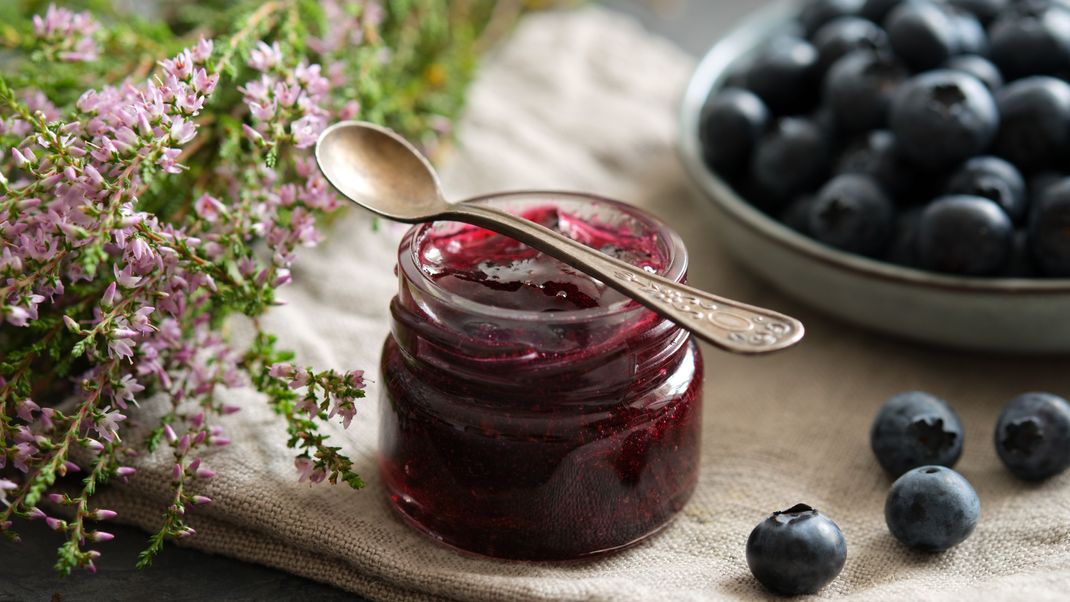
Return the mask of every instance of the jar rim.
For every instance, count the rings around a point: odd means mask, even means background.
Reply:
[[[398,264],[406,279],[441,301],[473,315],[539,323],[577,323],[650,310],[631,299],[625,299],[607,306],[549,312],[505,308],[476,301],[450,291],[439,285],[420,268],[419,251],[414,244],[435,222],[417,224],[406,232],[399,247]],[[688,256],[683,240],[678,233],[661,220],[641,208],[603,196],[588,193],[548,190],[522,190],[481,195],[461,201],[467,203],[489,203],[499,199],[510,201],[552,203],[556,200],[583,201],[612,208],[641,223],[655,233],[664,244],[667,252],[665,266],[656,273],[674,282],[680,282],[687,273]]]

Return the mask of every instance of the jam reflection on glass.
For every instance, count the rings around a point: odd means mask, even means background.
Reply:
[[[451,223],[414,227],[403,240],[399,257],[400,294],[392,301],[393,331],[384,345],[382,367],[381,473],[393,506],[415,527],[456,548],[490,556],[520,559],[570,559],[624,547],[660,529],[689,499],[697,478],[701,415],[701,356],[690,335],[597,281],[512,239],[472,226]],[[658,222],[622,204],[580,196],[550,195],[506,195],[490,201],[635,265],[683,281],[686,260],[678,238]]]

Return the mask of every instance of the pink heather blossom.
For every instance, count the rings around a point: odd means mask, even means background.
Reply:
[[[292,389],[297,389],[305,386],[309,383],[310,375],[308,371],[297,371],[292,377],[289,386]]]
[[[179,438],[170,424],[165,424],[163,427],[163,432],[165,436],[170,443],[175,443]]]
[[[110,442],[114,442],[118,440],[118,423],[126,419],[126,416],[114,410],[103,414],[97,423],[94,428],[103,438]]]
[[[268,71],[282,60],[281,48],[277,42],[272,43],[270,46],[261,40],[257,45],[250,53],[248,64],[251,67],[259,71]]]
[[[31,399],[27,398],[18,403],[16,411],[19,418],[29,423],[34,422],[34,413],[40,412],[40,407]]]
[[[116,476],[121,478],[125,478],[130,476],[136,473],[136,469],[132,467],[126,466],[119,466],[115,472]]]
[[[51,493],[46,496],[48,500],[54,504],[61,505],[67,505],[69,501],[68,497],[65,495],[57,493]]]
[[[99,28],[99,24],[86,12],[76,13],[50,4],[44,16],[37,15],[33,16],[34,34],[54,52],[59,59],[70,62],[91,61],[97,58],[99,49],[92,36]]]
[[[269,375],[275,378],[285,379],[291,377],[294,373],[294,368],[292,364],[286,363],[276,363],[269,368]]]
[[[225,211],[223,204],[217,199],[207,194],[203,194],[194,202],[194,210],[199,217],[209,222],[214,222],[220,214]]]
[[[55,531],[65,531],[67,527],[67,523],[65,521],[52,517],[46,517],[45,521],[49,528]]]
[[[114,535],[110,533],[101,531],[92,531],[86,534],[86,536],[89,541],[98,542],[105,542],[110,541],[114,539]]]
[[[195,476],[202,479],[209,480],[216,476],[215,472],[207,468],[202,466],[195,471]]]
[[[211,55],[215,43],[211,39],[206,39],[202,36],[196,45],[191,49],[190,54],[191,57],[196,64],[202,64],[206,62]]]
[[[194,495],[191,499],[192,502],[197,505],[206,505],[211,503],[212,499],[208,497],[201,495]]]
[[[6,497],[7,493],[5,492],[18,489],[19,485],[12,481],[5,479],[0,479],[0,503],[2,503],[6,506],[9,504]]]
[[[90,515],[93,519],[98,521],[109,520],[118,516],[118,513],[112,510],[106,509],[98,509]]]

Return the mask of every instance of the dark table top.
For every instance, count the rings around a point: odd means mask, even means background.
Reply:
[[[346,592],[274,569],[172,545],[167,546],[148,570],[134,569],[137,554],[147,543],[147,534],[135,528],[112,525],[109,529],[117,538],[105,545],[96,576],[82,572],[66,578],[59,578],[52,569],[61,538],[41,523],[34,522],[18,526],[23,542],[18,544],[0,540],[0,602],[49,600],[58,601],[162,600],[175,601],[248,601],[274,599],[293,601],[313,600],[323,602],[363,599]],[[668,37],[692,54],[699,56],[722,34],[757,4],[765,3],[740,0],[603,0],[603,4],[636,16],[651,29]]]

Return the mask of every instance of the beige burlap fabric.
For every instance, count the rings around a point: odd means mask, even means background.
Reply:
[[[690,279],[698,286],[790,312],[807,322],[809,337],[795,350],[759,360],[707,350],[703,467],[697,493],[676,521],[658,536],[630,550],[595,561],[568,565],[509,563],[467,558],[433,544],[396,520],[385,503],[375,468],[377,412],[375,383],[350,431],[334,431],[368,482],[366,490],[296,484],[291,453],[283,445],[283,425],[252,392],[231,395],[245,410],[226,419],[233,444],[206,459],[221,475],[203,488],[217,503],[192,514],[198,534],[188,545],[292,571],[380,600],[700,600],[723,597],[763,598],[746,567],[743,548],[750,529],[767,513],[805,500],[833,517],[845,532],[850,550],[844,573],[819,595],[871,600],[968,599],[1066,600],[1070,589],[1070,474],[1033,487],[1014,481],[999,464],[991,446],[991,430],[1002,402],[1022,390],[1041,389],[1070,394],[1070,377],[1065,360],[991,357],[927,349],[861,332],[789,301],[730,262],[694,206],[702,200],[686,180],[673,151],[677,99],[693,65],[690,58],[621,17],[596,9],[529,18],[482,72],[460,131],[460,147],[446,167],[447,186],[454,196],[518,188],[567,188],[598,192],[640,204],[662,216],[684,235],[693,259]],[[943,555],[915,554],[898,545],[884,527],[882,509],[889,482],[868,451],[867,426],[877,407],[890,393],[913,388],[930,390],[949,399],[960,412],[967,430],[966,452],[959,467],[982,497],[983,518],[972,539]],[[373,233],[365,216],[352,209],[325,245],[301,256],[286,305],[273,312],[269,323],[304,362],[319,367],[375,369],[381,343],[387,332],[387,304],[396,286],[391,270],[399,228],[388,226]],[[166,457],[148,458],[129,486],[103,494],[128,522],[155,529],[168,488]]]

